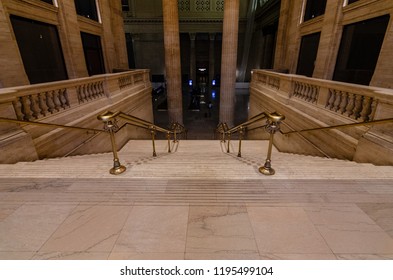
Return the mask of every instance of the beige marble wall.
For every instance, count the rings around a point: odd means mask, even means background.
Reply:
[[[0,71],[0,88],[14,86],[20,84],[27,84],[28,80],[27,76],[24,70],[21,57],[18,51],[17,43],[14,35],[13,35],[6,8],[3,3],[5,1],[0,1],[0,42],[1,46],[0,51],[0,65],[2,65],[2,71]],[[4,71],[4,66],[7,65],[7,71]]]
[[[364,121],[369,121],[393,118],[393,93],[391,89],[378,88],[312,78],[290,74],[289,75],[260,70],[254,70],[250,90],[250,117],[262,112],[279,112],[287,117],[281,126],[282,131],[285,132],[339,125],[360,123]],[[275,137],[275,145],[280,151],[318,156],[323,156],[372,163],[378,165],[393,165],[393,123],[360,126],[283,135],[278,132]],[[261,130],[249,132],[250,139],[266,139],[268,134]]]
[[[0,117],[13,119],[26,120],[70,126],[99,129],[105,128],[103,122],[97,119],[97,115],[107,111],[120,111],[153,122],[153,118],[151,94],[151,84],[149,80],[149,72],[144,69],[116,74],[99,75],[91,78],[85,78],[51,83],[17,87],[5,90],[0,90]],[[69,154],[73,155],[106,152],[111,151],[111,142],[108,134],[103,132],[95,135],[84,131],[71,129],[51,128],[33,125],[17,125],[0,122],[0,148],[1,152],[0,163],[14,163],[20,161],[28,161],[45,158],[60,157]],[[119,149],[130,139],[148,139],[150,135],[149,131],[128,126],[116,133],[116,141]],[[65,94],[61,94],[56,88],[65,89]],[[125,123],[119,120],[119,126]]]
[[[317,32],[321,32],[319,47],[315,65],[313,77],[327,79],[332,79],[341,38],[343,26],[349,24],[369,19],[388,14],[391,16],[374,75],[370,83],[371,86],[375,86],[389,88],[393,88],[393,68],[391,64],[393,49],[393,26],[392,22],[393,10],[393,2],[389,0],[361,0],[350,5],[343,6],[343,0],[335,0],[327,1],[325,14],[310,20],[303,22],[303,13],[305,2],[304,0],[281,0],[281,6],[274,66],[275,69],[287,69],[291,73],[296,73],[297,62],[298,58],[301,39],[302,36]]]
[[[5,0],[0,2],[0,44],[2,47],[0,50],[0,59],[1,65],[8,71],[1,71],[0,76],[0,87],[9,87],[29,84],[20,55],[15,37],[13,33],[9,17],[11,15],[15,15],[51,24],[57,26],[58,30],[68,76],[70,79],[84,77],[88,76],[80,33],[81,31],[97,35],[101,37],[102,46],[106,72],[110,73],[116,68],[124,69],[128,68],[127,54],[124,33],[124,28],[120,2],[106,0],[98,1],[99,5],[98,10],[101,21],[97,22],[77,15],[75,9],[74,0],[57,1],[58,7],[36,0],[29,0],[17,1]]]

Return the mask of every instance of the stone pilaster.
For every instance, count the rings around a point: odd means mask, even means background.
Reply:
[[[167,90],[168,112],[170,121],[176,121],[182,124],[183,122],[182,103],[181,80],[180,48],[179,30],[178,13],[178,0],[163,0],[163,14],[164,36],[165,63],[167,86]]]
[[[222,49],[221,72],[220,104],[220,122],[226,122],[229,126],[233,126],[234,115],[235,95],[236,73],[238,38],[239,10],[239,0],[226,0],[224,3],[224,15],[223,30]]]
[[[18,50],[18,46],[15,37],[12,33],[11,26],[9,19],[9,15],[6,14],[4,8],[2,1],[0,1],[0,40],[1,44],[0,51],[0,59],[2,67],[2,71],[0,71],[0,88],[5,87],[9,87],[29,84],[28,78],[24,69],[22,59]]]

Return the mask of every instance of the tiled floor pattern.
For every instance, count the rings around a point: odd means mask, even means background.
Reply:
[[[10,183],[1,178],[0,207],[0,259],[7,259],[393,259],[393,194],[375,194],[367,190],[372,182],[365,180],[273,180],[215,181],[210,184],[205,180],[195,180],[188,182],[181,180],[134,180],[130,182],[121,180],[92,180],[20,179]],[[392,190],[393,186],[390,181],[380,180],[377,187]],[[339,195],[342,199],[335,201],[330,198]]]
[[[258,173],[257,168],[261,163],[261,142],[245,144],[243,158],[227,154],[219,149],[216,155],[210,150],[200,150],[208,143],[201,141],[180,144],[177,151],[169,155],[162,152],[165,141],[158,142],[159,156],[153,159],[148,148],[143,149],[133,141],[119,153],[128,169],[125,174],[115,177],[107,174],[110,155],[97,155],[0,166],[0,259],[393,259],[393,194],[392,167],[378,167],[334,160],[273,153],[273,163],[277,170],[277,176],[267,177]],[[188,145],[192,148],[190,153],[181,149]]]

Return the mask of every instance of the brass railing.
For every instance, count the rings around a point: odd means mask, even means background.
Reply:
[[[357,123],[346,124],[338,125],[323,127],[312,128],[308,129],[296,130],[287,131],[287,132],[280,131],[281,134],[286,135],[296,133],[302,133],[314,131],[326,130],[335,129],[339,129],[349,127],[361,126],[374,125],[383,124],[393,122],[393,118],[386,118],[388,119],[383,119],[370,121],[366,121]]]
[[[110,174],[117,175],[122,173],[126,170],[125,166],[121,165],[118,155],[116,143],[114,134],[125,126],[127,125],[131,125],[149,130],[151,134],[152,139],[153,153],[153,157],[156,157],[155,138],[157,132],[165,133],[167,137],[168,145],[168,153],[172,152],[170,146],[171,134],[175,135],[174,136],[174,142],[177,142],[176,134],[185,130],[184,127],[179,124],[174,124],[174,129],[169,130],[158,126],[153,123],[147,121],[134,116],[129,115],[119,111],[115,112],[107,111],[96,117],[100,120],[104,122],[104,128],[110,135],[111,142],[112,146],[114,166],[110,170]],[[120,128],[117,123],[117,118],[121,119],[125,122]]]
[[[248,126],[266,118],[267,122],[266,124],[246,129],[249,131],[261,128],[265,128],[265,129],[270,135],[269,140],[269,144],[267,156],[264,166],[260,167],[259,170],[262,173],[266,175],[273,175],[275,172],[271,165],[271,158],[273,139],[275,133],[278,132],[281,134],[286,135],[297,133],[300,134],[315,131],[346,128],[349,127],[363,126],[384,124],[389,123],[393,123],[393,118],[389,118],[348,124],[336,125],[324,127],[319,127],[307,129],[297,130],[283,131],[280,129],[280,125],[283,120],[285,120],[285,116],[278,113],[261,113],[249,119],[248,121],[241,124],[228,130],[226,124],[220,123],[217,128],[217,132],[222,133],[223,137],[221,141],[225,143],[225,134],[229,135],[228,136],[228,142],[230,141],[230,133],[241,132],[239,139],[239,148],[238,157],[241,157],[241,149],[242,131]],[[316,147],[321,153],[328,157],[328,155],[312,143],[308,142]],[[229,154],[229,142],[226,150]]]
[[[178,135],[183,135],[185,140],[186,138],[187,140],[187,135],[188,131],[184,126],[177,122],[172,122],[169,127],[169,131],[170,130],[173,132],[174,136],[174,141],[175,143],[178,142]]]
[[[28,125],[41,126],[66,129],[81,130],[95,134],[66,154],[69,155],[88,142],[89,142],[100,133],[104,132],[110,135],[111,142],[114,159],[114,166],[110,170],[110,174],[117,175],[123,173],[126,169],[126,167],[120,164],[116,145],[115,134],[127,125],[131,125],[149,130],[152,136],[153,156],[157,157],[155,146],[155,136],[156,132],[166,133],[168,142],[168,154],[171,150],[170,142],[172,133],[174,136],[174,142],[177,142],[176,134],[186,133],[187,130],[181,125],[177,123],[173,124],[171,130],[165,129],[155,125],[155,124],[136,117],[134,116],[128,115],[122,112],[117,112],[113,113],[108,111],[96,117],[100,120],[104,122],[104,129],[99,129],[65,125],[33,121],[20,120],[0,117],[0,122],[4,122]],[[117,123],[117,118],[123,119],[124,123],[120,128]]]
[[[265,119],[267,120],[266,124],[262,126],[270,134],[269,141],[268,151],[264,166],[259,168],[259,172],[265,175],[271,175],[275,174],[275,170],[271,166],[271,158],[273,142],[273,138],[275,133],[280,130],[280,124],[286,117],[276,112],[272,113],[263,112],[259,114],[252,117],[247,121],[234,127],[229,129],[226,123],[220,123],[217,127],[216,131],[221,134],[221,141],[225,143],[227,139],[227,153],[231,152],[230,151],[230,145],[231,135],[235,133],[239,133],[239,140],[238,157],[241,157],[241,145],[246,129],[251,125],[255,124],[255,123]]]
[[[82,130],[90,132],[96,133],[107,132],[104,130],[91,128],[87,128],[75,126],[62,125],[58,124],[48,123],[33,121],[26,121],[14,119],[12,119],[0,117],[0,122],[4,122],[20,124],[33,125],[39,126],[43,126],[57,128],[62,128],[71,129]]]

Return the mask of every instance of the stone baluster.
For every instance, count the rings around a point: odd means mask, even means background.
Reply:
[[[372,99],[371,106],[371,111],[369,115],[370,121],[374,119],[374,117],[377,106],[378,101],[376,99]]]
[[[61,106],[60,95],[60,90],[55,90],[53,93],[53,103],[54,101],[56,111],[60,111]]]
[[[305,91],[303,93],[302,99],[306,100],[304,101],[309,101],[309,98],[311,90],[311,86],[309,84],[305,84]]]
[[[30,102],[30,108],[32,112],[32,116],[36,119],[37,119],[43,116],[41,114],[41,109],[39,107],[39,103],[38,94],[34,94],[29,96]]]
[[[295,94],[296,97],[300,98],[303,86],[301,83],[297,83],[297,88]]]
[[[98,93],[98,89],[97,87],[99,82],[95,82],[93,83],[92,84],[92,95],[93,99],[94,99],[98,98],[99,94]]]
[[[49,112],[52,113],[54,113],[55,107],[55,105],[53,101],[53,91],[48,91],[46,94],[46,100]]]
[[[92,83],[88,83],[86,86],[86,93],[87,101],[91,100],[93,99],[92,92],[92,85],[93,85]]]
[[[59,92],[59,96],[61,104],[61,107],[64,109],[66,109],[68,106],[69,108],[66,96],[66,89],[60,89]]]
[[[46,92],[42,92],[40,93],[39,94],[39,106],[41,110],[41,114],[44,116],[46,116],[48,112],[48,108],[46,98],[47,98],[46,96]]]
[[[29,96],[22,96],[21,99],[22,107],[23,119],[29,121],[32,119],[32,113],[30,107],[31,104]]]
[[[325,106],[325,108],[330,108],[332,97],[333,93],[332,95],[332,90],[330,89],[328,89],[328,96]]]
[[[101,96],[104,96],[105,94],[104,87],[104,83],[102,80],[99,84],[99,91]]]
[[[23,111],[22,113],[22,108],[21,97],[18,98],[12,102],[13,104],[14,110],[18,120],[23,120],[24,118]]]
[[[312,101],[313,103],[317,103],[318,99],[319,91],[319,89],[316,85],[314,88],[313,99]]]
[[[355,95],[352,93],[348,93],[348,101],[347,105],[345,109],[345,114],[349,117],[353,115],[353,111],[355,106]]]
[[[303,83],[299,83],[299,85],[298,98],[302,98],[305,88],[305,85]]]
[[[97,86],[98,95],[100,96],[104,96],[104,81],[103,83],[102,81],[98,83]]]
[[[372,110],[371,108],[372,98],[371,98],[368,96],[364,96],[363,103],[363,108],[360,114],[361,117],[363,121],[369,121],[370,119],[370,114]]]
[[[81,85],[77,88],[79,88],[78,97],[79,95],[79,100],[80,102],[84,102],[86,98],[85,91],[85,85]]]
[[[355,95],[355,106],[353,112],[354,112],[353,117],[353,118],[358,119],[360,116],[360,114],[362,110],[363,96],[359,95]]]
[[[92,100],[96,98],[96,94],[95,87],[97,83],[98,82],[94,82],[90,84],[90,99]]]
[[[339,109],[341,114],[345,114],[343,113],[347,110],[346,109],[348,102],[348,93],[346,92],[340,92],[342,93],[341,100],[340,108]]]
[[[302,84],[298,82],[297,84],[297,88],[296,91],[295,96],[299,98],[301,97],[301,93],[303,88],[303,85]]]
[[[336,90],[335,89],[336,95],[333,109],[335,112],[339,112],[338,111],[340,107],[341,102],[342,94],[340,91]]]

